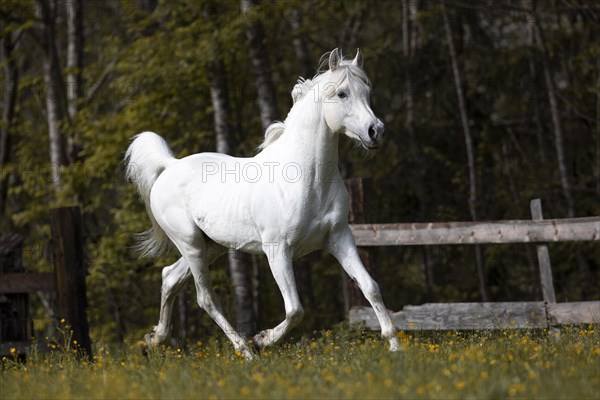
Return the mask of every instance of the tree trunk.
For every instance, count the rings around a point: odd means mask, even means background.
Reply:
[[[53,174],[53,183],[56,191],[60,190],[61,184],[61,177],[59,171],[60,167],[66,165],[65,143],[61,128],[61,122],[63,115],[65,101],[65,97],[63,93],[64,89],[56,45],[56,32],[55,28],[56,12],[56,3],[42,0],[38,0],[34,6],[39,15],[38,16],[41,21],[42,42],[43,50],[43,68],[44,82],[46,90],[46,115],[50,145],[49,147],[51,166]]]
[[[535,126],[536,136],[538,144],[538,150],[541,169],[543,171],[546,167],[546,160],[547,160],[543,136],[544,136],[542,121],[540,113],[539,97],[536,86],[536,81],[537,71],[533,54],[531,54],[529,58],[529,70],[531,82],[531,86]],[[535,45],[535,33],[530,23],[528,26],[529,42],[532,47]]]
[[[5,166],[9,160],[9,156],[11,152],[11,144],[10,131],[15,109],[17,94],[19,75],[17,66],[13,51],[16,45],[15,40],[12,33],[4,37],[1,41],[1,50],[2,54],[0,58],[4,65],[4,82],[3,99],[2,122],[0,129],[0,171],[2,171],[2,176],[0,176],[0,214],[5,215],[6,202],[8,185],[8,176],[5,176],[3,172]]]
[[[225,154],[231,154],[233,143],[229,121],[230,116],[229,109],[229,100],[227,97],[227,83],[225,73],[225,67],[221,58],[213,57],[209,65],[210,91],[213,108],[216,139],[216,148],[217,152]]]
[[[556,90],[554,82],[552,77],[551,62],[546,46],[542,29],[537,20],[537,16],[535,12],[534,4],[532,0],[522,0],[523,8],[525,9],[529,27],[533,32],[537,46],[542,56],[542,66],[544,79],[546,87],[554,135],[554,139],[562,190],[565,199],[568,217],[575,217],[575,206],[565,157],[563,133],[558,108]]]
[[[597,63],[597,74],[598,72],[596,93],[597,97],[596,134],[596,195],[600,198],[600,56],[598,56]]]
[[[228,255],[231,279],[234,291],[236,316],[236,328],[241,335],[246,337],[250,337],[256,332],[257,328],[255,300],[253,288],[253,281],[252,272],[253,272],[251,255],[230,249]]]
[[[442,3],[443,14],[448,46],[451,59],[451,63],[455,85],[461,121],[467,153],[469,178],[469,194],[468,203],[471,216],[473,220],[477,220],[476,202],[477,198],[476,171],[474,149],[472,135],[470,131],[469,122],[462,86],[462,80],[452,35],[450,24],[447,15],[444,3]]]
[[[74,118],[78,110],[78,106],[77,102],[83,95],[82,77],[83,65],[83,46],[84,42],[83,31],[83,7],[82,0],[70,0],[65,3],[67,13],[68,38],[67,61],[67,70],[68,68],[67,81],[68,113],[70,118]]]
[[[247,43],[252,69],[255,76],[255,82],[258,93],[257,97],[263,129],[266,129],[273,121],[277,119],[277,111],[274,86],[272,80],[270,65],[268,57],[268,53],[265,44],[265,37],[263,25],[260,19],[254,19],[250,24],[246,31]],[[259,3],[258,0],[240,0],[241,10],[243,14],[250,15],[252,7],[256,7]]]
[[[424,221],[427,215],[428,203],[425,188],[425,181],[422,152],[416,136],[414,124],[414,101],[411,71],[412,70],[415,39],[416,33],[416,23],[415,18],[417,10],[416,0],[403,0],[403,17],[402,21],[403,51],[406,66],[405,75],[406,111],[406,119],[405,124],[408,134],[411,152],[414,163],[415,176],[416,178],[415,187],[419,203],[419,214],[418,218],[419,222]],[[434,274],[428,249],[425,247],[420,247],[420,253],[421,267],[424,281],[426,285],[428,301],[434,301]]]
[[[416,169],[418,173],[417,193],[420,205],[420,217],[424,217],[426,210],[426,196],[424,191],[423,182],[422,153],[416,138],[414,126],[414,99],[413,95],[411,71],[413,58],[413,50],[411,47],[412,39],[415,34],[414,25],[415,27],[414,15],[416,11],[414,0],[403,0],[403,22],[402,26],[403,32],[403,52],[406,67],[405,74],[406,114],[405,126],[409,134],[411,152],[414,159]]]
[[[315,69],[312,64],[309,54],[307,41],[302,31],[302,11],[294,7],[290,15],[289,22],[294,34],[292,42],[296,56],[302,67],[302,77],[309,78],[314,75]]]
[[[576,214],[576,208],[574,199],[572,193],[572,187],[569,176],[565,154],[561,120],[558,108],[556,89],[552,75],[552,62],[546,46],[543,30],[538,21],[535,9],[535,2],[531,0],[522,0],[526,14],[529,27],[534,33],[536,43],[542,57],[542,66],[544,79],[546,87],[554,135],[554,141],[562,189],[565,200],[568,217],[573,218]],[[577,253],[577,261],[580,271],[582,297],[587,298],[591,292],[591,275],[590,267],[579,250]]]
[[[187,337],[188,337],[187,330],[188,322],[187,313],[187,309],[185,291],[182,291],[178,296],[177,300],[178,304],[179,331],[178,338],[181,346],[185,346]]]
[[[452,32],[444,3],[442,3],[442,11],[448,46],[449,50],[457,97],[467,154],[469,174],[469,197],[468,202],[470,214],[473,221],[477,221],[477,209],[476,211],[477,199],[476,170],[474,149],[472,135],[470,131],[469,122],[462,86],[462,80],[452,35]],[[475,258],[477,269],[481,299],[485,302],[489,301],[490,297],[487,288],[483,263],[483,256],[481,246],[475,245]]]
[[[228,258],[230,272],[234,293],[236,316],[236,328],[241,335],[249,336],[256,332],[257,327],[255,310],[256,306],[256,301],[253,295],[252,274],[252,265],[250,256],[244,253],[229,249]],[[230,154],[234,145],[229,121],[230,115],[225,66],[220,54],[219,47],[215,45],[208,68],[210,83],[211,100],[213,105],[217,152]]]
[[[65,3],[66,9],[68,34],[67,63],[67,79],[66,92],[68,103],[68,116],[70,120],[74,119],[78,111],[79,101],[83,96],[83,84],[82,80],[84,49],[83,12],[83,4],[82,0],[70,0]],[[78,159],[81,146],[74,131],[67,139],[67,155],[70,163]]]
[[[403,41],[403,54],[405,59],[405,63],[407,67],[405,73],[405,80],[406,102],[407,111],[406,118],[406,125],[409,131],[411,138],[414,138],[413,120],[414,122],[413,102],[412,83],[410,71],[412,62],[411,45],[411,40],[413,32],[410,28],[414,27],[414,21],[410,14],[411,14],[412,10],[408,10],[412,2],[411,0],[403,0],[403,17],[402,21]]]

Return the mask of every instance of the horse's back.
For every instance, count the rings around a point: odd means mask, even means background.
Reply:
[[[159,178],[153,191],[160,191],[160,200],[165,207],[184,209],[190,220],[212,240],[226,247],[245,250],[252,253],[260,252],[264,242],[273,242],[292,248],[295,256],[301,256],[315,250],[322,248],[332,227],[340,223],[347,223],[347,193],[341,180],[335,179],[307,186],[303,180],[307,178],[306,171],[297,170],[294,163],[277,163],[269,161],[271,157],[238,158],[218,153],[199,153],[181,159],[167,168]]]

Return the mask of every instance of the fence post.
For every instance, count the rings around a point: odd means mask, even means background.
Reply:
[[[356,178],[345,179],[346,187],[349,193],[350,201],[349,224],[358,224],[367,223],[370,216],[366,204],[368,203],[369,193],[371,193],[371,183],[370,179]],[[346,311],[349,311],[352,307],[361,306],[370,306],[370,303],[365,298],[357,284],[349,278],[345,271],[342,271]],[[368,250],[364,248],[358,248],[360,258],[368,272],[373,276],[373,271]]]
[[[57,315],[58,320],[64,318],[73,331],[72,339],[77,341],[78,348],[86,353],[88,357],[92,357],[91,347],[87,317],[87,310],[84,254],[82,234],[82,221],[80,207],[51,208],[50,213],[51,232],[52,236],[53,260],[54,265],[58,308]]]
[[[551,263],[547,246],[543,244],[536,246],[537,250],[538,260],[539,265],[543,299],[547,303],[556,303],[556,300],[551,267]],[[540,199],[533,199],[530,203],[530,208],[533,221],[534,220],[543,220],[542,208]]]

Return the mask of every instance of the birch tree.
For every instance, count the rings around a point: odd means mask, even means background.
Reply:
[[[258,92],[257,100],[263,129],[266,129],[273,121],[277,119],[277,111],[275,95],[275,89],[273,84],[270,64],[267,49],[265,45],[265,37],[263,24],[254,13],[259,4],[259,0],[240,0],[241,12],[252,20],[246,30],[247,46],[256,87]]]
[[[566,203],[567,214],[570,218],[575,216],[575,203],[572,194],[572,189],[565,157],[563,131],[557,102],[556,87],[552,77],[551,63],[545,42],[542,29],[538,22],[533,0],[523,0],[522,4],[525,10],[529,27],[533,33],[537,47],[541,54],[543,62],[542,69],[549,104],[554,137],[554,142],[560,177],[560,181],[564,198]]]
[[[68,112],[70,119],[74,118],[78,110],[78,101],[83,95],[82,75],[83,69],[83,48],[84,44],[83,25],[83,7],[82,0],[70,0],[65,3],[66,8],[68,35],[67,62],[67,80]]]
[[[51,166],[53,170],[53,182],[56,192],[60,189],[62,180],[60,174],[56,172],[63,166],[67,164],[64,136],[61,127],[66,101],[64,94],[64,86],[58,53],[56,27],[57,5],[55,1],[35,0],[34,7],[39,21],[39,35],[37,39],[43,50],[43,73],[45,89],[46,116],[49,139],[49,150]]]
[[[82,0],[69,0],[65,2],[67,21],[67,65],[66,88],[68,103],[67,111],[70,120],[74,119],[78,111],[79,101],[83,96],[83,81],[82,77],[83,71],[84,45],[83,18],[83,4]],[[75,161],[78,157],[79,149],[76,140],[76,135],[74,132],[67,138],[67,155],[70,161]]]
[[[564,139],[561,119],[557,101],[557,90],[553,77],[552,64],[546,44],[543,30],[538,20],[534,1],[530,0],[523,0],[522,4],[526,12],[527,20],[529,28],[533,33],[537,47],[542,57],[542,68],[550,110],[554,138],[554,142],[560,178],[561,186],[566,205],[567,215],[572,218],[576,216],[576,210],[575,201],[572,192],[572,186],[568,169],[564,147]],[[580,251],[576,251],[576,255],[581,277],[581,288],[584,298],[588,297],[592,292],[590,284],[592,277],[591,269],[587,261],[583,256]]]

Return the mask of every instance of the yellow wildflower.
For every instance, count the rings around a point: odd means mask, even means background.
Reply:
[[[243,386],[240,390],[240,394],[244,396],[246,396],[250,394],[250,388],[246,387],[248,386]]]
[[[287,390],[287,394],[292,397],[296,396],[300,394],[301,390],[298,386],[290,386]]]
[[[517,383],[513,384],[509,387],[508,392],[509,396],[513,397],[520,393],[525,391],[525,385],[522,383]]]
[[[264,382],[264,378],[261,374],[257,373],[256,373],[252,375],[251,379],[257,383],[260,384]]]

